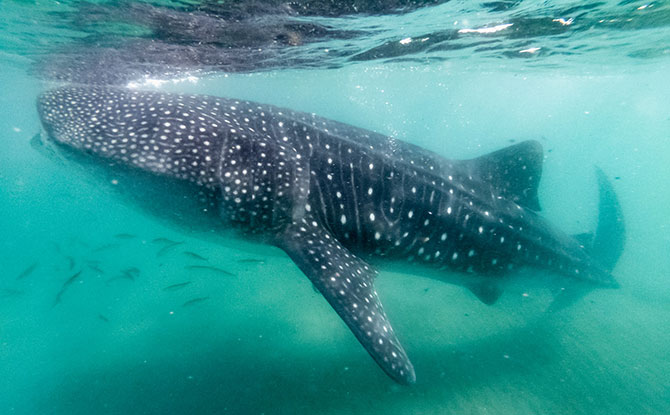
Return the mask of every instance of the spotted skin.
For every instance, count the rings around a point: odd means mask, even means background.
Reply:
[[[179,95],[109,87],[65,87],[45,92],[37,102],[44,127],[57,147],[185,183],[197,189],[207,201],[202,210],[215,210],[220,220],[249,234],[263,235],[267,241],[283,249],[324,296],[369,353],[388,375],[400,383],[414,383],[415,371],[392,328],[374,288],[375,272],[366,260],[382,257],[459,271],[458,281],[487,303],[493,303],[501,291],[496,288],[503,275],[516,267],[527,265],[552,269],[562,274],[612,286],[616,284],[607,270],[600,268],[577,241],[555,229],[538,215],[537,188],[541,174],[542,150],[537,142],[524,142],[473,160],[452,161],[399,140],[309,114],[256,103],[208,96]]]

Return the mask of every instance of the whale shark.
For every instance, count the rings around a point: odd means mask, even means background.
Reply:
[[[474,159],[452,160],[398,139],[307,113],[254,102],[212,96],[177,94],[107,86],[67,86],[45,91],[36,102],[45,133],[43,144],[62,157],[100,175],[109,184],[123,192],[137,194],[154,213],[208,233],[232,228],[242,237],[273,245],[283,250],[323,296],[378,365],[395,381],[408,385],[416,381],[415,370],[391,324],[375,288],[378,264],[410,263],[420,269],[432,269],[448,281],[465,287],[486,304],[493,304],[501,294],[509,277],[522,267],[539,268],[590,287],[618,287],[611,273],[622,251],[625,233],[620,204],[606,175],[598,169],[600,189],[600,215],[596,235],[571,236],[559,230],[540,215],[538,192],[544,155],[539,141],[524,141]]]

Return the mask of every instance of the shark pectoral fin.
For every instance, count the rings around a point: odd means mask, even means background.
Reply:
[[[487,305],[492,305],[498,300],[502,293],[502,288],[498,284],[490,282],[474,282],[465,286],[481,301]]]
[[[410,384],[416,382],[414,369],[392,328],[374,288],[374,278],[376,273],[370,266],[350,252],[322,226],[312,219],[303,219],[290,224],[276,242],[298,266],[330,304],[377,363],[389,376],[399,383]]]
[[[529,140],[502,149],[471,160],[462,161],[471,175],[480,177],[487,180],[504,196],[524,207],[534,210],[539,211],[540,207],[538,196],[538,187],[542,173],[543,159],[543,151],[540,142]]]

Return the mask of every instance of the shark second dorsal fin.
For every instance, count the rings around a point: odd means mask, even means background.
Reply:
[[[543,157],[542,145],[537,141],[532,140],[519,143],[471,160],[466,160],[461,162],[470,176],[477,176],[489,182],[499,191],[501,195],[512,200],[522,206],[536,211],[540,210],[537,192],[542,173]]]
[[[405,384],[415,383],[415,373],[413,367],[395,334],[374,288],[374,279],[376,272],[362,260],[351,253],[320,224],[313,218],[304,218],[295,221],[287,227],[277,241],[277,245],[284,250],[310,280],[316,289],[322,294],[368,352],[383,370],[397,382]]]

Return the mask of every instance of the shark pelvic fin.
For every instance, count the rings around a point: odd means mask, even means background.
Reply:
[[[483,303],[487,305],[492,305],[498,300],[502,293],[502,289],[498,284],[490,282],[475,282],[477,283],[468,284],[466,287]]]
[[[415,383],[415,371],[407,355],[395,334],[374,288],[374,278],[376,273],[370,266],[350,252],[321,225],[313,218],[308,217],[295,221],[285,229],[275,244],[284,250],[310,280],[314,286],[326,299],[381,368],[396,381],[403,384]]]

